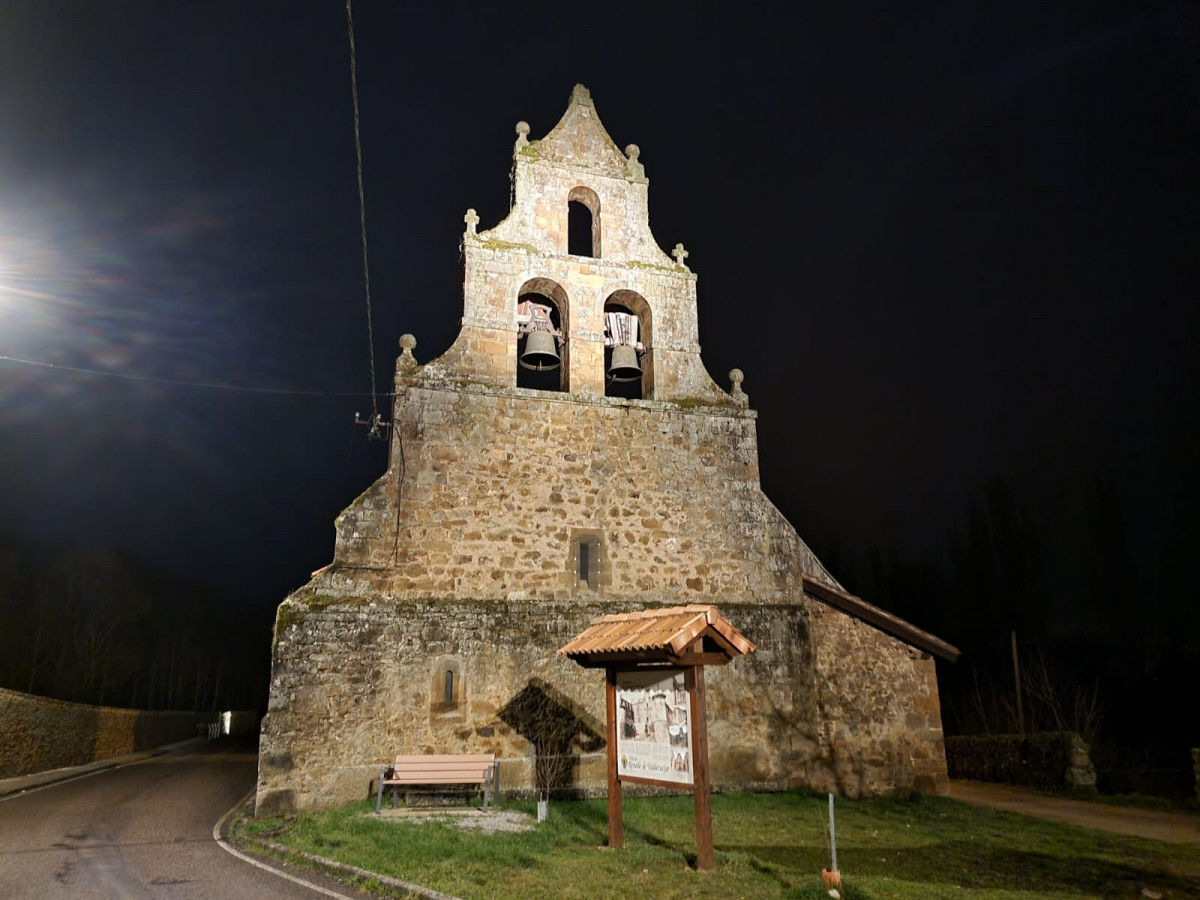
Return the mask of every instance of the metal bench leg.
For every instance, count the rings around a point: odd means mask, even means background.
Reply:
[[[386,768],[381,768],[377,788],[376,814],[381,813],[381,809],[383,790],[383,783],[386,771]]]

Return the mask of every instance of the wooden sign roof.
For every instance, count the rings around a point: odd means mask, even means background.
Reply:
[[[586,667],[600,667],[621,663],[665,663],[675,665],[718,665],[754,650],[755,646],[718,612],[714,605],[688,605],[684,606],[607,615],[593,621],[591,626],[557,651]]]

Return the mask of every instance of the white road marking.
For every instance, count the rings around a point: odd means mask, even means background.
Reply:
[[[213,838],[221,847],[234,856],[252,865],[297,884],[308,888],[323,895],[341,900],[355,900],[348,895],[333,891],[282,871],[240,852],[224,840],[221,836],[221,830],[224,825],[237,809],[243,805],[256,790],[252,789],[237,802],[216,824],[213,829]]]
[[[21,797],[56,786],[84,779],[105,772],[110,772],[128,765],[136,765],[139,761],[129,763],[125,763],[109,766],[29,788],[14,792],[0,797],[0,802]]]

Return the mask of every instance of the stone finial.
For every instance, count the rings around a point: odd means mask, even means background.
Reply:
[[[419,364],[412,352],[418,344],[413,334],[406,333],[401,336],[399,340],[399,345],[401,349],[401,355],[398,361],[398,366],[405,368],[414,368]]]
[[[640,153],[640,148],[635,144],[630,144],[625,148],[625,152],[627,159],[625,170],[626,177],[632,181],[644,183],[646,182],[644,167],[638,160]]]
[[[514,152],[519,151],[530,143],[527,136],[530,131],[530,125],[526,122],[522,120],[516,124],[515,129],[518,136],[514,148]]]
[[[679,266],[686,268],[685,260],[689,255],[682,243],[677,243],[671,253]]]
[[[741,385],[744,379],[744,373],[739,369],[735,368],[730,371],[728,376],[731,383],[731,395],[741,406],[748,406],[749,399],[747,394],[742,390]]]
[[[466,224],[465,234],[475,235],[477,232],[477,226],[480,220],[474,208],[469,208],[467,212],[464,216],[464,221]],[[404,335],[401,339],[401,345],[403,346],[405,336],[411,339],[411,335]]]
[[[573,89],[571,100],[572,103],[578,103],[591,104],[591,99],[589,90],[583,84],[576,84]]]

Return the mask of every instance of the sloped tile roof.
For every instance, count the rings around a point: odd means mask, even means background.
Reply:
[[[754,650],[755,646],[730,623],[722,617],[714,605],[688,605],[684,606],[607,615],[593,621],[589,627],[557,652],[576,659],[602,655],[627,654],[662,654],[664,658],[682,653],[699,637],[710,639],[731,659]]]

